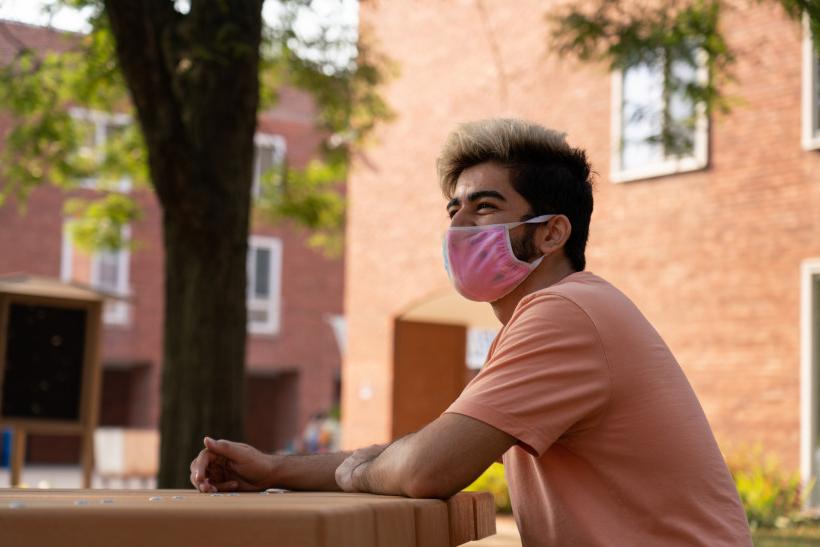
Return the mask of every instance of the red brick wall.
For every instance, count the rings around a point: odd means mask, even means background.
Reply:
[[[447,132],[458,122],[496,116],[520,116],[568,132],[570,143],[586,148],[599,177],[588,253],[588,269],[608,279],[634,299],[670,345],[697,392],[722,446],[729,452],[742,444],[762,442],[792,468],[799,460],[799,267],[803,259],[820,256],[820,154],[800,149],[801,28],[773,5],[750,6],[739,20],[731,13],[724,23],[730,44],[739,52],[734,84],[724,90],[738,100],[731,114],[712,116],[709,168],[698,172],[618,184],[609,181],[611,87],[606,67],[563,60],[549,52],[545,14],[558,2],[485,2],[486,22],[474,2],[362,3],[362,27],[371,30],[383,52],[400,64],[400,75],[386,87],[386,98],[399,115],[393,123],[383,126],[350,176],[346,289],[350,344],[344,365],[344,439],[349,448],[391,437],[394,321],[408,306],[449,285],[441,263],[440,238],[447,222],[437,185],[434,161]],[[373,386],[371,398],[361,398],[361,386]]]

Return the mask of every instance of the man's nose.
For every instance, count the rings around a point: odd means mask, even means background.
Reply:
[[[467,212],[462,208],[455,213],[451,219],[450,227],[455,227],[476,226],[474,218]]]

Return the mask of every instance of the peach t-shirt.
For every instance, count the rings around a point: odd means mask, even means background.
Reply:
[[[683,546],[690,547],[751,546],[748,526],[736,489],[698,400],[669,348],[632,302],[609,283],[589,272],[577,272],[549,287],[524,297],[493,343],[485,366],[447,411],[478,419],[519,439],[503,456],[515,517],[525,546]]]

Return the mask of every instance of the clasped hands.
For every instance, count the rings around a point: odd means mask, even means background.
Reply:
[[[208,437],[204,439],[205,447],[192,462],[190,466],[190,479],[195,488],[204,493],[214,493],[222,491],[258,491],[273,487],[291,489],[291,485],[283,482],[276,460],[277,456],[266,454],[247,444],[223,440],[215,440]],[[385,449],[387,445],[374,445],[351,453],[327,454],[328,458],[337,457],[340,463],[335,468],[334,476],[338,489],[348,492],[368,491],[365,471],[368,463],[374,459]],[[327,466],[317,465],[314,471],[327,473]],[[278,463],[286,465],[288,456],[284,456]],[[309,466],[306,472],[310,472]]]

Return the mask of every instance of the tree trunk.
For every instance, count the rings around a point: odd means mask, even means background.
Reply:
[[[201,448],[203,435],[243,439],[243,397],[246,327],[246,264],[254,135],[258,102],[258,77],[262,0],[227,2],[219,0],[191,0],[189,14],[178,13],[169,0],[105,0],[105,8],[116,42],[118,59],[134,103],[148,151],[151,180],[163,210],[165,257],[165,307],[159,487],[189,487],[189,463]]]
[[[164,217],[166,319],[164,327],[164,362],[162,388],[161,463],[158,483],[162,487],[188,487],[189,463],[201,448],[203,435],[241,440],[243,436],[243,399],[246,320],[245,291],[246,282],[247,220],[236,218],[233,230],[213,219],[212,230],[202,233],[188,225],[187,221],[167,205]],[[233,159],[222,158],[227,162],[237,162]],[[222,204],[227,210],[232,205]]]

